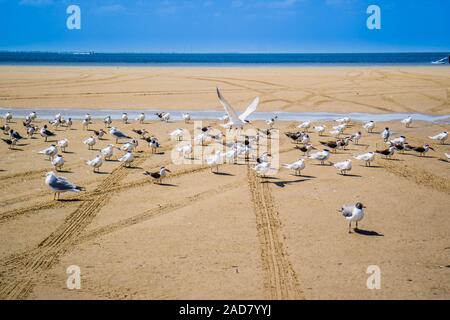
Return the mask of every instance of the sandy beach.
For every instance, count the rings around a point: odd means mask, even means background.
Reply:
[[[450,129],[450,125],[415,121],[411,128],[405,128],[398,122],[378,123],[373,134],[364,133],[359,145],[353,145],[330,156],[333,164],[362,153],[386,147],[380,137],[380,131],[388,125],[397,137],[402,133],[414,147],[429,143],[436,149],[423,158],[412,152],[396,154],[391,161],[378,157],[371,168],[355,160],[350,176],[341,176],[333,166],[322,166],[310,159],[300,177],[283,168],[264,183],[247,164],[221,166],[221,174],[213,174],[206,165],[173,165],[170,152],[177,142],[169,139],[169,133],[180,127],[193,133],[194,125],[181,122],[162,123],[149,115],[143,126],[132,119],[130,124],[112,123],[136,139],[132,129],[146,129],[160,140],[162,147],[155,155],[144,141],[140,141],[132,168],[124,168],[115,160],[105,162],[97,175],[85,163],[115,139],[108,135],[90,150],[81,142],[93,133],[83,129],[79,120],[74,123],[72,130],[58,129],[55,137],[46,142],[38,136],[20,141],[15,151],[2,142],[0,166],[0,299],[450,299],[450,163],[443,159],[450,150],[449,144],[440,145],[427,137]],[[399,113],[450,114],[450,73],[448,68],[409,67],[227,68],[34,67],[2,66],[0,70],[0,107],[5,108],[47,108],[108,109],[221,110],[214,89],[219,86],[239,112],[256,96],[261,97],[260,111]],[[60,175],[87,189],[79,194],[64,194],[61,201],[53,201],[53,194],[44,183],[45,175],[53,167],[38,151],[63,138],[71,142],[64,156],[66,163]],[[303,156],[283,133],[296,130],[297,122],[275,122],[280,132],[280,163],[289,163]],[[348,224],[337,210],[343,205],[358,202],[367,206],[365,219],[360,223],[360,232],[348,234]],[[81,267],[81,290],[68,290],[66,269],[72,265]],[[368,266],[379,266],[381,273],[381,290],[369,290],[366,285]],[[164,185],[156,185],[142,173],[157,170],[164,165],[172,171]],[[333,137],[311,133],[312,143],[316,148]],[[13,119],[10,127],[25,135],[21,119]],[[361,123],[354,123],[344,133],[351,134],[361,129]],[[250,123],[251,128],[267,128],[266,122]],[[218,128],[221,122],[208,120],[202,124]],[[91,129],[103,128],[102,121],[94,120]],[[36,125],[41,126],[47,122],[38,118]],[[333,122],[322,123],[331,129]]]

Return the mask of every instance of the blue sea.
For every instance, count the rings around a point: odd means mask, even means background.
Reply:
[[[213,54],[155,53],[106,53],[84,52],[14,52],[0,51],[0,65],[103,65],[107,66],[114,65],[141,66],[322,66],[349,66],[356,65],[377,66],[381,65],[392,66],[399,65],[428,66],[433,62],[449,56],[449,52],[435,53],[369,53],[301,54],[292,53],[286,54],[279,53],[275,54],[267,54],[217,53]]]

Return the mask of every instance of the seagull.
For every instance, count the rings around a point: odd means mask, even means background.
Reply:
[[[320,144],[328,148],[329,149],[334,150],[335,153],[337,149],[340,145],[339,146],[338,141],[330,141],[326,142],[320,141]]]
[[[106,116],[108,117],[105,117],[103,121],[105,125],[105,127],[109,128],[112,123],[112,119],[111,116]]]
[[[65,139],[58,141],[58,147],[62,150],[60,151],[65,152],[67,147],[68,147],[69,144],[68,139]]]
[[[394,145],[398,145],[400,144],[402,145],[406,143],[406,138],[405,136],[401,136],[398,138],[394,139],[390,141],[389,142]]]
[[[221,126],[230,130],[234,128],[237,129],[244,129],[242,128],[250,122],[247,119],[251,114],[255,112],[259,104],[259,97],[255,98],[252,102],[242,114],[238,116],[235,110],[231,106],[225,99],[220,92],[218,88],[216,88],[217,94],[220,102],[224,108],[229,118],[229,122]]]
[[[326,126],[324,125],[318,125],[320,126],[315,126],[313,127],[314,131],[315,131],[320,135],[318,136],[322,136],[326,129]]]
[[[138,145],[138,141],[133,139],[134,140],[130,140],[132,141],[126,143],[120,147],[120,151],[121,150],[125,152],[131,152],[135,150],[135,149]]]
[[[144,113],[140,113],[140,115],[136,118],[136,122],[137,120],[140,124],[144,124],[145,119],[145,115]]]
[[[206,143],[210,138],[209,134],[205,133],[207,132],[203,132],[201,133],[195,137],[195,140],[201,144],[203,146],[205,145],[205,141]]]
[[[413,121],[412,117],[410,116],[406,118],[402,120],[401,119],[401,124],[405,125],[406,128],[409,128]]]
[[[390,148],[383,150],[377,150],[376,153],[380,154],[386,158],[390,158],[394,155],[396,148],[393,146],[390,147]]]
[[[67,192],[73,192],[77,193],[84,190],[84,188],[82,187],[77,186],[74,184],[70,182],[65,178],[63,177],[59,177],[54,174],[54,172],[48,172],[46,176],[45,182],[50,189],[53,190],[54,194],[54,200],[59,200],[59,197],[60,193]]]
[[[351,233],[351,224],[353,221],[356,222],[356,226],[355,230],[358,230],[358,222],[362,220],[364,217],[364,208],[366,208],[362,203],[358,203],[354,205],[347,205],[343,206],[339,212],[341,212],[344,218],[348,221],[349,221],[349,233]]]
[[[58,154],[58,150],[56,146],[53,144],[48,148],[38,152],[39,154],[43,154],[49,157],[48,160],[50,160],[55,156]]]
[[[339,137],[343,132],[340,130],[333,130],[328,132],[330,133],[330,134],[335,137]]]
[[[159,172],[149,172],[147,171],[143,174],[145,175],[151,178],[152,178],[154,183],[161,184],[163,179],[167,176],[167,173],[171,173],[172,172],[168,169],[164,167],[161,167]]]
[[[213,167],[216,167],[216,173],[220,172],[219,171],[219,167],[222,161],[221,162],[222,155],[221,151],[216,151],[214,155],[209,156],[206,160],[206,162],[211,169],[211,172],[213,172]]]
[[[160,147],[160,144],[157,138],[153,137],[151,137],[148,142],[151,149],[152,149],[152,153],[156,153],[158,148]]]
[[[85,120],[87,120],[90,124],[92,122],[92,118],[90,114],[88,113],[86,113],[84,119]]]
[[[86,162],[87,165],[93,168],[93,172],[95,173],[97,169],[97,172],[99,172],[99,168],[102,166],[103,162],[102,157],[101,155],[97,155],[93,160],[90,160]]]
[[[439,134],[434,136],[430,136],[429,138],[433,140],[438,141],[442,144],[444,144],[447,139],[448,139],[448,132],[443,132]]]
[[[193,151],[193,148],[191,144],[187,144],[189,145],[184,145],[177,148],[177,152],[185,158],[188,156],[192,156],[191,155]]]
[[[20,140],[24,138],[18,133],[19,132],[13,130],[12,128],[9,133],[10,137],[10,139],[15,139]]]
[[[325,150],[314,153],[309,156],[309,159],[317,160],[321,162],[321,165],[324,165],[325,161],[326,161],[329,159],[330,155],[330,153],[328,149],[323,149]]]
[[[299,160],[293,163],[289,164],[284,164],[283,167],[287,169],[293,170],[295,173],[295,175],[301,175],[301,171],[305,168],[305,160],[303,159],[299,159]]]
[[[266,121],[266,124],[270,127],[268,128],[272,129],[275,123],[275,122],[278,118],[278,116],[276,116]]]
[[[184,134],[184,129],[179,128],[175,130],[169,134],[172,140],[173,139],[177,139],[175,140],[179,141],[183,140]]]
[[[156,113],[156,114],[160,119],[161,121],[165,121],[167,123],[169,122],[171,115],[170,113],[163,112],[161,113]]]
[[[237,147],[232,147],[230,150],[225,153],[225,158],[228,163],[231,163],[236,164],[236,162],[238,155],[238,151]]]
[[[58,153],[52,160],[51,158],[51,163],[54,167],[56,171],[59,171],[63,166],[65,162],[64,158],[60,155]]]
[[[374,128],[375,128],[375,123],[374,121],[370,121],[365,123],[364,123],[363,127],[367,132],[372,133]]]
[[[350,123],[351,122],[351,118],[349,117],[345,117],[337,119],[334,121],[342,124],[346,124],[346,125]]]
[[[12,139],[3,139],[2,137],[2,139],[9,147],[9,149],[14,149],[14,148],[16,145],[18,140],[14,138]]]
[[[307,134],[305,134],[301,139],[300,143],[305,145],[310,143],[311,140],[309,135]]]
[[[183,112],[182,117],[185,123],[189,123],[191,120],[191,115],[188,113],[184,113]]]
[[[145,129],[133,129],[132,131],[137,134],[143,139],[145,139],[145,135],[148,134],[147,130]]]
[[[109,160],[113,155],[113,150],[114,146],[111,144],[110,143],[107,147],[101,150],[101,154],[102,154],[105,160]]]
[[[251,168],[256,171],[256,172],[260,177],[265,178],[267,174],[270,170],[271,169],[270,164],[270,162],[268,162],[262,161]]]
[[[297,128],[301,129],[306,130],[307,133],[309,131],[307,130],[311,127],[311,123],[310,121],[306,121],[297,126]]]
[[[360,161],[365,161],[366,166],[371,166],[371,162],[373,162],[375,158],[375,153],[373,152],[363,154],[354,156],[354,158]]]
[[[341,124],[337,126],[335,126],[331,127],[335,130],[340,131],[338,132],[343,133],[347,127],[348,126],[344,123],[345,124]]]
[[[301,147],[298,146],[294,147],[304,153],[304,155],[308,156],[311,150],[314,149],[316,149],[310,144],[305,144],[305,145]]]
[[[11,129],[9,125],[7,124],[6,124],[1,127],[0,128],[2,131],[3,129],[4,134],[9,134],[9,132]]]
[[[436,150],[428,144],[426,144],[422,147],[413,147],[411,150],[416,152],[420,154],[420,156],[425,156],[425,155],[430,149],[434,151]]]
[[[4,116],[5,122],[7,123],[11,122],[13,116],[11,112],[7,112]]]
[[[350,141],[354,141],[352,139],[352,137],[346,137],[346,138],[338,140],[337,143],[338,147],[343,149],[344,151],[346,147],[349,146]]]
[[[66,121],[66,125],[67,127],[65,128],[70,130],[72,126],[73,123],[71,118],[68,118],[67,123]]]
[[[359,145],[359,141],[362,137],[362,134],[359,130],[358,132],[354,134],[351,136],[351,140],[354,141],[355,144],[358,145]]]
[[[121,118],[122,118],[123,123],[126,124],[128,123],[128,115],[127,113],[123,113]]]
[[[131,163],[134,161],[134,157],[132,153],[131,152],[127,152],[127,153],[117,160],[120,162],[122,162],[125,167],[131,167]]]
[[[37,127],[31,125],[27,127],[27,136],[30,138],[32,138],[35,133],[36,133],[37,129]]]
[[[89,120],[85,119],[82,121],[82,125],[84,130],[88,130],[89,128],[89,124],[90,124]]]
[[[92,150],[94,145],[96,144],[96,139],[92,136],[87,139],[83,141],[84,144],[88,146],[88,150]]]
[[[383,138],[384,142],[386,142],[390,139],[389,138],[391,135],[390,129],[387,126],[383,132],[382,131],[381,137]]]
[[[130,139],[132,138],[126,135],[115,127],[112,127],[110,131],[110,134],[115,137],[116,141],[117,144],[118,142],[118,140],[121,139]]]
[[[97,136],[100,141],[106,133],[107,134],[103,129],[99,129],[98,131],[95,130],[93,131],[96,136]]]
[[[334,167],[340,171],[341,175],[345,175],[350,171],[352,170],[352,162],[349,158],[348,160],[334,164]]]
[[[45,142],[47,142],[48,137],[55,136],[55,133],[52,132],[47,129],[47,125],[44,125],[44,127],[40,129],[40,135],[45,138]]]
[[[54,120],[61,121],[62,120],[62,116],[61,113],[59,113],[54,116]]]

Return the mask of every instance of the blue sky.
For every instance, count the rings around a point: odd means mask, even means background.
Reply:
[[[0,50],[86,51],[109,52],[277,52],[378,52],[401,51],[450,51],[450,20],[448,16],[450,0],[261,0],[0,0]],[[66,27],[66,9],[71,3],[81,6],[82,29],[69,31]],[[379,5],[382,11],[382,30],[368,30],[366,26],[366,9],[371,4]]]

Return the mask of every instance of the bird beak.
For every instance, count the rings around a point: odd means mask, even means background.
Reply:
[[[169,169],[166,169],[167,172],[172,173]]]
[[[434,151],[436,150],[432,147],[428,147],[432,150]]]
[[[368,208],[365,206],[363,206],[363,208]]]

